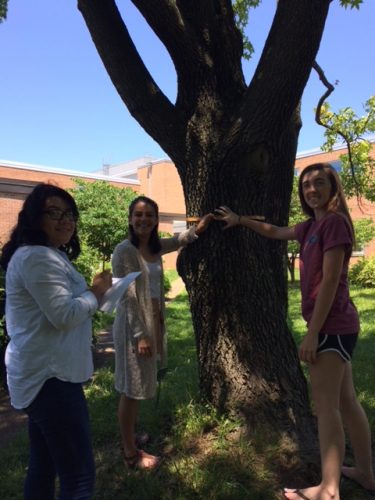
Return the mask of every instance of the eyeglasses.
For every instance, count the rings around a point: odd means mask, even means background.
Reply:
[[[65,210],[50,208],[52,209],[45,210],[41,213],[46,214],[53,220],[62,221],[65,217],[68,221],[72,221],[76,222],[78,219],[78,215],[74,214],[72,210]]]

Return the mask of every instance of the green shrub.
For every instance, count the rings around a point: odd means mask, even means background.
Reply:
[[[171,282],[169,278],[165,273],[163,277],[164,282],[164,286],[165,294],[167,294],[171,289]]]
[[[101,262],[94,250],[91,249],[88,245],[81,241],[81,254],[73,263],[79,273],[83,275],[88,285],[91,285],[93,277],[96,273],[101,271]]]
[[[354,285],[366,287],[373,288],[375,287],[375,257],[371,257],[367,258],[362,258],[355,264],[350,268],[349,273],[349,277],[350,283]]]
[[[94,346],[97,343],[98,339],[98,334],[102,331],[106,329],[113,323],[114,317],[114,313],[106,313],[99,311],[97,311],[93,316],[92,320],[93,334],[93,342]]]

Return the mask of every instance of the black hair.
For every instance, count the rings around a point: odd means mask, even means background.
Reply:
[[[3,246],[0,261],[0,265],[6,270],[10,260],[13,255],[18,248],[23,245],[36,245],[49,246],[46,233],[41,228],[41,222],[46,199],[55,196],[60,198],[68,204],[77,220],[79,215],[77,206],[74,199],[68,192],[63,189],[51,184],[42,183],[35,186],[24,202],[21,210],[18,215],[18,220],[16,225],[13,229],[7,243]],[[73,260],[79,256],[81,250],[76,226],[74,232],[70,240],[67,244],[60,247],[60,250],[65,252],[70,260]]]
[[[157,203],[152,199],[142,195],[134,199],[129,206],[129,238],[132,244],[137,248],[139,247],[139,237],[135,234],[134,229],[130,222],[136,203],[142,202],[146,204],[151,206],[155,213],[155,215],[158,219],[159,211]],[[161,246],[160,239],[158,233],[158,222],[151,232],[148,244],[149,249],[152,253],[157,254],[161,251]]]

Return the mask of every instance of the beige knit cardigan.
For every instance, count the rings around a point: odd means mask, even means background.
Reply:
[[[124,240],[114,248],[112,259],[112,268],[114,277],[122,277],[133,271],[141,271],[141,275],[130,285],[117,306],[115,319],[113,327],[113,333],[115,349],[115,389],[133,399],[148,399],[154,397],[156,392],[157,374],[158,365],[155,351],[151,358],[142,357],[138,355],[137,343],[139,338],[150,337],[156,346],[154,319],[150,294],[149,273],[147,266],[138,249],[128,240]],[[185,246],[196,239],[195,228],[193,227],[188,230],[172,238],[164,238],[160,240],[162,248],[159,257],[162,266],[162,255],[177,250],[180,246]],[[167,338],[164,326],[163,347],[159,367],[165,367],[167,362]],[[163,274],[160,283],[160,301],[161,313],[164,318],[165,307]]]

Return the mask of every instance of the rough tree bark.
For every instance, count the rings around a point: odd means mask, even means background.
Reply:
[[[241,67],[242,39],[235,25],[231,2],[227,0],[132,0],[134,4],[166,47],[174,63],[178,78],[178,93],[175,105],[171,103],[153,80],[138,54],[114,0],[78,0],[78,5],[109,76],[130,112],[146,131],[156,140],[175,163],[183,184],[187,215],[201,215],[224,203],[241,214],[262,214],[272,223],[285,225],[287,221],[298,135],[300,127],[298,106],[320,44],[330,0],[279,0],[275,17],[260,60],[250,84],[246,85]],[[266,240],[243,228],[223,231],[217,221],[197,242],[181,254],[179,267],[187,286],[191,307],[198,353],[200,382],[203,394],[218,407],[244,415],[249,423],[267,423],[299,439],[301,447],[310,447],[312,442],[311,422],[306,385],[287,323],[286,248],[283,243]]]

